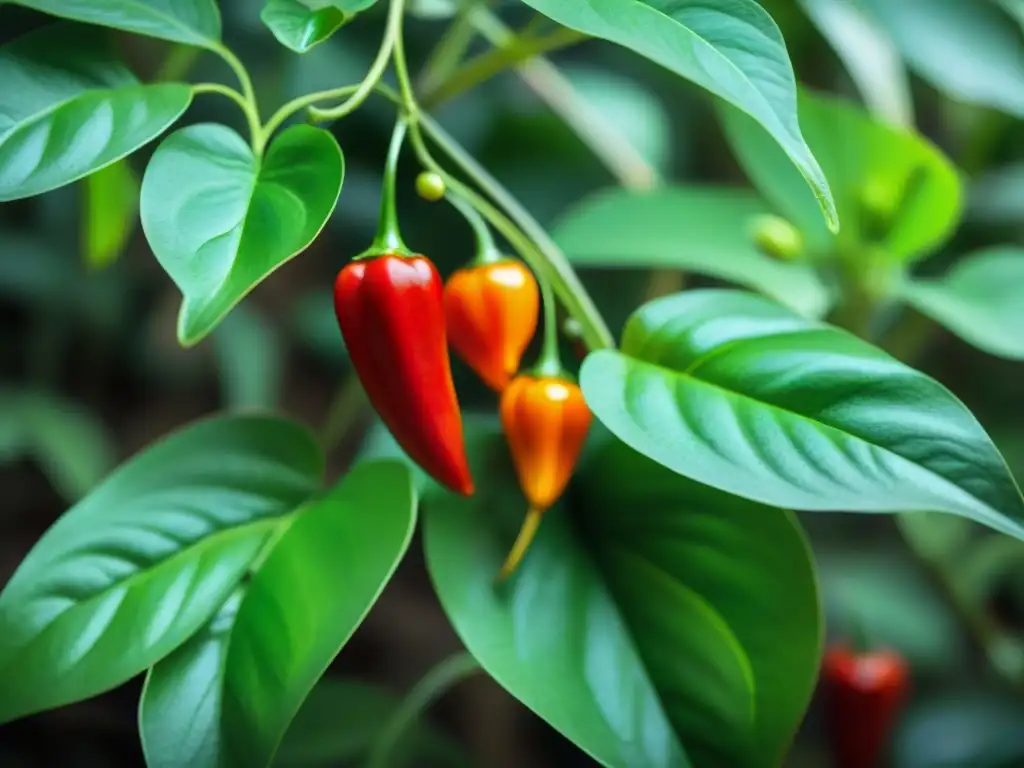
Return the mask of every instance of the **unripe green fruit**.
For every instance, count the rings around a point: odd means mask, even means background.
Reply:
[[[755,245],[762,253],[773,258],[785,261],[791,261],[803,258],[804,254],[804,243],[802,234],[794,226],[784,219],[774,215],[766,214],[755,217],[752,224],[752,233]]]
[[[416,190],[420,197],[426,200],[433,202],[441,200],[446,194],[446,186],[444,180],[437,173],[429,171],[423,171],[416,177]]]

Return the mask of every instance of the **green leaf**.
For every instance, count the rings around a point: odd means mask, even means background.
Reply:
[[[373,605],[406,551],[415,525],[416,498],[408,470],[394,461],[358,464],[337,486],[298,514],[251,579],[233,614],[229,604],[205,635],[200,635],[151,670],[140,706],[140,720],[148,766],[268,767],[289,725],[309,692]]]
[[[231,410],[254,408],[272,409],[276,406],[282,389],[285,370],[285,351],[276,329],[263,315],[241,303],[228,315],[212,335],[214,353],[219,369],[222,397],[225,407]]]
[[[830,294],[810,265],[782,262],[764,255],[754,244],[753,226],[759,216],[771,211],[769,205],[747,190],[709,187],[691,188],[659,188],[651,192],[632,192],[620,189],[603,191],[582,201],[559,221],[552,234],[574,264],[590,267],[675,268],[694,271],[757,289],[810,316],[822,316],[830,304]]]
[[[220,124],[199,124],[177,131],[161,143],[147,168],[142,182],[141,211],[143,228],[156,257],[180,289],[184,297],[178,321],[179,342],[189,347],[205,337],[248,292],[278,267],[300,253],[315,239],[334,209],[341,187],[345,164],[340,149],[331,133],[308,125],[296,125],[279,134],[261,162],[237,133]]]
[[[127,159],[122,159],[86,177],[84,181],[84,201],[82,219],[83,250],[87,264],[93,268],[102,269],[115,262],[126,246],[137,219],[138,209],[139,183]]]
[[[795,77],[782,35],[768,13],[753,0],[684,0],[672,4],[655,0],[524,0],[528,5],[566,27],[622,45],[680,75],[734,105],[762,125],[799,170],[815,196],[830,227],[836,230],[839,222],[827,179],[801,135],[797,114]]]
[[[163,658],[196,632],[224,602],[281,516],[293,511],[318,487],[324,461],[310,433],[292,422],[266,418],[222,417],[197,423],[162,440],[125,464],[52,526],[26,557],[0,595],[0,672],[7,684],[0,700],[0,723],[79,700],[119,685]]]
[[[501,432],[496,427],[470,445],[477,478],[487,477],[471,500],[438,491],[425,498],[427,560],[437,593],[458,634],[490,676],[604,766],[758,766],[777,762],[809,703],[820,658],[821,629],[814,573],[806,543],[791,515],[724,494],[676,476],[613,440],[601,445],[581,467],[570,499],[547,512],[537,538],[513,579],[497,589],[493,581],[526,505],[517,487]]]
[[[815,249],[828,252],[838,248],[856,248],[867,242],[876,243],[894,261],[911,262],[936,249],[952,234],[961,214],[961,184],[955,168],[939,150],[917,133],[872,119],[865,111],[841,99],[803,92],[800,98],[801,126],[833,189],[843,230],[833,239],[820,223],[816,203],[777,147],[759,126],[735,109],[723,108],[722,116],[731,145],[753,184],[799,228]],[[864,207],[867,198],[884,210],[870,216]],[[879,235],[877,219],[887,219]]]
[[[654,300],[637,311],[626,325],[620,351],[604,350],[590,354],[581,368],[580,382],[592,412],[621,440],[676,472],[732,493],[779,507],[825,511],[890,512],[925,510],[958,514],[1018,538],[1024,538],[1024,498],[998,450],[969,410],[942,385],[843,330],[805,319],[757,295],[725,290],[698,290]]]
[[[799,0],[800,5],[822,35],[827,39],[842,61],[865,101],[876,115],[885,120],[902,126],[913,126],[915,121],[909,78],[900,56],[882,27],[855,3],[848,0]]]
[[[378,686],[351,680],[325,677],[314,688],[293,721],[283,741],[274,764],[279,768],[326,768],[333,766],[354,764],[366,759],[381,731],[395,714],[402,702],[401,697]],[[430,765],[457,768],[469,765],[470,761],[459,744],[445,734],[420,720],[402,736],[393,753],[393,768],[425,768]]]
[[[912,69],[942,92],[960,101],[992,107],[1024,117],[1024,38],[1008,16],[992,2],[966,2],[960,0],[857,0],[886,30]]]
[[[111,27],[134,33],[207,48],[217,47],[221,31],[221,20],[215,0],[12,0],[15,4],[68,19],[103,26]]]
[[[907,279],[900,288],[900,296],[919,311],[952,331],[966,341],[991,354],[1013,360],[1024,360],[1024,249],[1016,246],[999,246],[982,251],[961,259],[946,276],[940,279]]]
[[[5,83],[0,95],[0,201],[31,197],[72,182],[121,159],[158,136],[180,117],[192,100],[192,88],[183,84],[162,84],[144,85],[113,55],[101,31],[58,23],[38,30],[0,47],[0,82]]]
[[[298,53],[303,53],[327,39],[351,18],[349,14],[325,0],[321,2],[314,2],[298,0],[266,0],[259,17],[281,44]],[[376,0],[370,0],[366,5],[370,5]]]

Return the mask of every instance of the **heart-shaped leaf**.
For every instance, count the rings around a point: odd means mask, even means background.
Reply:
[[[307,0],[266,0],[259,17],[281,44],[298,53],[303,53],[327,39],[350,19],[350,15],[326,0],[311,3]]]
[[[704,88],[751,116],[772,136],[806,180],[831,228],[838,228],[838,218],[826,178],[803,138],[797,117],[796,82],[782,35],[767,12],[754,0],[688,0],[667,4],[644,0],[525,0],[526,4],[566,27],[625,46]]]
[[[11,0],[16,4],[56,16],[96,25],[111,27],[139,34],[202,47],[212,48],[217,45],[221,32],[221,20],[215,0]]]
[[[806,319],[756,294],[725,290],[698,290],[654,300],[637,311],[626,325],[620,351],[593,352],[583,363],[580,378],[585,397],[596,416],[625,443],[675,471],[731,493],[785,508],[870,512],[937,511],[957,514],[1024,539],[1024,498],[997,449],[972,413],[943,386],[845,331]]]
[[[964,258],[943,278],[936,280],[907,280],[901,286],[900,295],[920,312],[948,328],[966,341],[991,354],[1015,360],[1024,360],[1024,249],[1012,245],[988,249]]]
[[[724,105],[721,111],[729,141],[752,182],[788,218],[798,226],[815,249],[828,252],[840,248],[860,248],[865,241],[875,243],[893,260],[910,263],[939,247],[951,234],[961,215],[961,185],[956,170],[945,156],[918,133],[873,119],[863,110],[841,99],[803,92],[800,97],[800,124],[834,191],[836,207],[844,228],[834,238],[822,226],[816,203],[803,181],[765,131],[747,116]]]
[[[772,209],[754,193],[739,189],[702,187],[698,188],[660,188],[650,192],[608,190],[586,199],[560,220],[552,233],[574,264],[591,267],[678,268],[710,275],[761,291],[810,316],[821,317],[829,306],[829,293],[810,265],[783,262],[766,256],[754,244],[754,226],[758,218]]]
[[[820,651],[821,630],[813,568],[806,543],[791,515],[721,493],[675,475],[611,439],[599,446],[583,464],[566,502],[548,511],[537,538],[514,577],[504,586],[493,581],[527,503],[518,491],[501,431],[495,428],[471,438],[475,477],[488,479],[470,500],[435,489],[425,499],[427,559],[433,582],[456,631],[487,672],[515,696],[605,766],[758,766],[777,762],[806,708],[814,683]]]
[[[345,164],[340,149],[331,133],[308,125],[296,125],[279,134],[261,161],[256,158],[244,140],[234,131],[220,124],[199,124],[177,131],[160,144],[143,177],[140,208],[143,228],[156,257],[184,294],[177,326],[180,343],[191,346],[204,338],[242,298],[275,269],[305,249],[314,240],[334,209],[341,187]]]
[[[65,185],[112,163],[160,135],[187,109],[192,97],[191,87],[181,84],[142,85],[126,66],[116,59],[101,31],[63,23],[47,26],[0,47],[0,135],[0,202],[32,196]]]
[[[0,723],[89,697],[121,684],[163,658],[198,630],[220,608],[280,517],[300,506],[318,486],[324,461],[310,433],[290,421],[253,417],[223,417],[200,422],[166,438],[127,463],[57,521],[37,543],[0,594],[0,672],[6,684],[0,703]]]
[[[209,628],[152,669],[140,706],[140,722],[148,765],[256,768],[269,766],[283,736],[309,692],[373,605],[406,551],[415,525],[416,498],[408,470],[396,461],[358,464],[333,490],[296,515],[240,596],[229,602]]]

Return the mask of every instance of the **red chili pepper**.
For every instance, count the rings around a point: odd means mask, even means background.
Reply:
[[[467,496],[473,493],[473,485],[464,448],[462,421],[451,373],[445,333],[441,278],[430,260],[422,256],[387,255],[351,262],[338,274],[334,292],[335,311],[352,363],[374,408],[407,454],[443,485]]]
[[[835,646],[827,651],[823,662],[822,677],[825,690],[828,722],[837,768],[873,768],[879,764],[882,753],[905,699],[909,682],[908,667],[902,656],[892,651],[856,652],[845,646]]]
[[[445,284],[444,299],[449,340],[453,348],[489,387],[501,393],[519,367],[520,361],[536,330],[539,306],[538,285],[529,269],[523,263],[510,259],[472,264],[455,272]]]

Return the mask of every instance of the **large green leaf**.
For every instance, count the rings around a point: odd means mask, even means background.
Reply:
[[[161,134],[187,109],[192,97],[191,87],[181,84],[141,85],[131,71],[116,59],[101,31],[62,23],[44,27],[0,48],[0,150],[0,201],[29,197],[65,185],[118,160]]]
[[[629,445],[675,471],[731,493],[785,508],[870,512],[935,511],[957,514],[1024,539],[1024,498],[994,444],[967,408],[940,384],[845,331],[803,318],[764,298],[739,291],[699,290],[658,299],[639,309],[626,325],[620,351],[605,350],[592,353],[583,363],[580,380],[587,402],[600,420]]]
[[[488,673],[520,700],[605,766],[757,766],[776,763],[808,705],[816,674],[821,642],[816,587],[807,545],[791,515],[730,496],[672,474],[614,440],[606,439],[582,466],[568,501],[548,511],[536,541],[510,582],[498,588],[492,583],[527,503],[518,492],[503,439],[496,428],[472,440],[475,476],[488,478],[472,500],[437,491],[425,498],[427,563],[443,605],[459,635]]]
[[[223,417],[199,422],[159,442],[122,467],[58,520],[34,547],[0,594],[0,672],[6,684],[0,702],[0,722],[83,699],[118,685],[160,660],[197,631],[226,599],[281,516],[294,510],[317,488],[324,461],[310,433],[290,421],[254,417]]]
[[[877,242],[885,254],[898,261],[913,261],[933,251],[951,235],[961,213],[961,183],[954,167],[938,149],[917,133],[872,119],[866,112],[841,99],[803,92],[800,99],[801,126],[833,189],[843,229],[834,240],[822,226],[815,201],[777,147],[757,124],[735,109],[722,107],[723,118],[731,145],[752,182],[781,211],[800,227],[816,249],[856,248],[866,241]],[[891,221],[878,232],[877,218],[886,218],[886,209],[891,210]],[[864,203],[868,202],[883,213],[867,215]]]
[[[236,605],[228,605],[206,634],[199,635],[151,670],[140,706],[140,720],[148,765],[257,768],[269,765],[287,728],[314,685],[368,612],[397,566],[410,541],[415,524],[416,499],[408,469],[394,461],[358,464],[333,490],[301,511],[276,543],[265,561],[257,570]]]
[[[810,316],[822,316],[829,305],[829,293],[810,265],[783,262],[764,255],[754,243],[754,226],[758,218],[771,210],[756,194],[740,189],[679,187],[637,193],[624,190],[607,190],[584,200],[561,219],[552,233],[574,264],[593,267],[674,268],[689,270],[728,280],[761,291]]]
[[[828,181],[805,142],[798,123],[794,75],[782,35],[768,13],[752,0],[535,0],[523,0],[528,5],[565,26],[625,46],[692,81],[742,110],[763,126],[804,176],[832,228],[839,226]]]
[[[138,215],[139,182],[127,159],[122,159],[88,176],[84,181],[84,195],[82,219],[82,247],[87,265],[94,268],[105,268],[117,259],[126,246],[134,228]]]
[[[265,0],[260,18],[281,44],[298,53],[303,53],[327,39],[358,13],[373,5],[377,0]]]
[[[955,0],[857,0],[858,4],[876,18],[889,34],[909,65],[924,78],[949,96],[970,103],[989,106],[1024,117],[1024,38],[1009,16],[991,2]]]
[[[913,126],[914,112],[909,77],[898,52],[882,27],[852,0],[799,0],[799,4],[821,33],[830,43],[842,61],[865,101],[878,116],[899,125]]]
[[[220,15],[215,0],[10,0],[16,4],[61,17],[96,25],[106,26],[153,37],[209,48],[217,46],[221,31]]]
[[[1014,246],[1003,246],[988,249],[964,258],[942,279],[904,281],[900,289],[901,296],[919,311],[951,330],[966,341],[991,354],[1015,360],[1024,360],[1024,249]]]
[[[142,226],[158,260],[181,290],[183,298],[178,324],[178,339],[187,346],[200,341],[253,288],[278,267],[305,249],[316,237],[334,209],[341,187],[345,167],[340,148],[330,132],[300,124],[283,131],[273,142],[262,161],[256,158],[244,140],[234,131],[220,124],[199,124],[175,132],[160,144],[144,174],[141,197]]]

